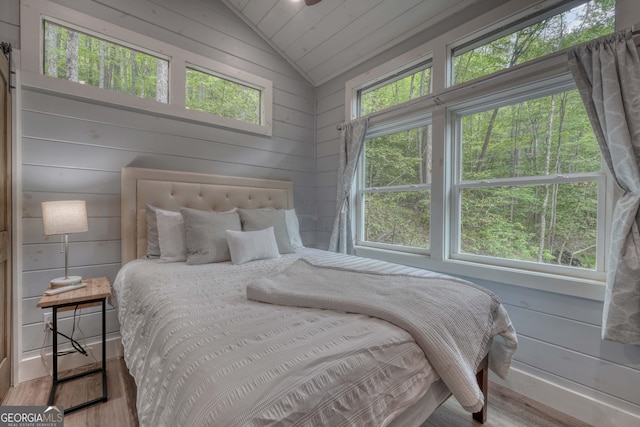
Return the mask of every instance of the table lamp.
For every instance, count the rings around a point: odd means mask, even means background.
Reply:
[[[44,235],[62,235],[65,258],[65,264],[64,277],[53,279],[50,283],[52,288],[76,284],[83,279],[79,276],[68,276],[68,234],[84,232],[88,231],[88,223],[85,200],[71,200],[69,201],[52,201],[42,202],[42,208],[44,231]]]

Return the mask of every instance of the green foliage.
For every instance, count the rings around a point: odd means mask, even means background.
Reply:
[[[565,12],[546,19],[454,57],[454,84],[462,83],[537,58],[553,53],[559,50],[585,42],[612,32],[614,28],[615,10],[615,0],[593,0]]]
[[[429,248],[429,230],[430,194],[426,191],[402,191],[398,192],[372,193],[367,194],[365,199],[366,223],[365,240],[374,242],[420,248]]]
[[[389,81],[381,86],[360,92],[360,115],[364,116],[408,101],[430,93],[431,89],[431,67],[426,67],[405,77]]]
[[[168,102],[168,81],[169,61],[46,21],[45,22],[44,74],[88,85],[131,95],[164,103]],[[185,102],[187,108],[249,123],[260,124],[261,118],[261,94],[260,90],[192,69],[187,69],[185,88],[186,97]]]
[[[491,180],[549,176],[596,172],[602,168],[600,151],[579,94],[574,90],[512,104],[462,117],[460,123],[461,181],[485,182],[482,187],[464,189],[461,193],[460,252],[517,260],[568,265],[594,269],[596,257],[597,209],[598,183],[593,181],[532,185],[510,183],[506,185],[492,184]],[[429,192],[387,188],[417,184],[429,184],[431,180],[431,128],[423,127],[376,138],[366,141],[364,179],[366,188],[387,187],[384,193],[366,193],[364,215],[365,240],[375,242],[422,248],[429,248]],[[594,0],[454,57],[454,82],[460,83],[531,60],[609,33],[613,30],[615,0]],[[361,93],[360,110],[363,115],[399,104],[429,92],[431,69],[421,71]]]
[[[186,76],[186,108],[205,112],[250,123],[260,124],[260,91],[216,76],[188,68]]]
[[[50,30],[55,31],[55,49],[45,49],[45,65],[51,59],[57,64],[54,73],[45,66],[45,74],[55,77],[67,78],[70,62],[74,62],[78,72],[77,81],[83,84],[129,94],[147,99],[156,100],[157,74],[158,61],[167,61],[129,48],[96,38],[49,22],[45,22],[45,31]],[[69,57],[67,43],[69,35],[74,33],[78,34],[78,41],[77,52],[73,57]]]

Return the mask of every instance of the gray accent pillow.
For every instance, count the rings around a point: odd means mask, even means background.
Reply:
[[[192,265],[228,261],[231,259],[229,248],[227,243],[225,231],[229,230],[242,231],[239,214],[236,212],[215,212],[186,208],[181,208],[180,211],[184,219],[186,233],[187,247],[187,264]]]
[[[239,209],[240,218],[242,223],[242,231],[256,231],[265,229],[269,227],[273,227],[278,249],[280,254],[294,253],[295,250],[291,243],[288,231],[284,210],[241,209]]]
[[[147,243],[146,258],[156,258],[160,257],[160,250],[158,233],[156,212],[159,209],[149,204],[146,204],[146,214],[147,236]]]
[[[295,209],[289,209],[284,211],[285,213],[285,220],[291,244],[294,249],[300,248],[304,247],[301,239],[299,221]]]

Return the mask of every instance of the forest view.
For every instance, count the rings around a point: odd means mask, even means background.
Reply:
[[[595,269],[596,249],[598,173],[601,169],[600,151],[580,97],[576,89],[521,101],[459,117],[457,123],[459,134],[454,142],[460,146],[458,162],[459,178],[454,176],[454,185],[461,185],[453,197],[460,197],[459,252],[464,253],[543,263],[551,263]],[[431,125],[366,140],[364,155],[364,241],[429,249],[431,161]],[[470,50],[454,52],[452,80],[454,84],[465,82],[554,52],[611,33],[614,26],[614,0],[594,0]],[[396,105],[429,93],[431,69],[427,66],[391,82],[371,88],[359,94],[360,110],[363,115]]]
[[[169,103],[169,61],[137,50],[80,32],[49,21],[45,21],[44,34],[44,74],[50,76],[164,103]],[[260,124],[261,116],[261,94],[260,90],[191,68],[187,68],[185,82],[185,104],[186,108],[204,112],[249,123]]]

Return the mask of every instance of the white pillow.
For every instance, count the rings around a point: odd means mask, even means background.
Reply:
[[[158,232],[158,236],[160,251],[160,261],[165,262],[177,262],[186,261],[187,257],[187,252],[186,233],[183,218],[181,214],[177,212],[167,211],[158,209],[156,213]]]
[[[252,260],[278,258],[279,252],[275,236],[273,227],[269,227],[258,231],[242,231],[226,230],[225,233],[231,257],[232,264],[242,264]]]

